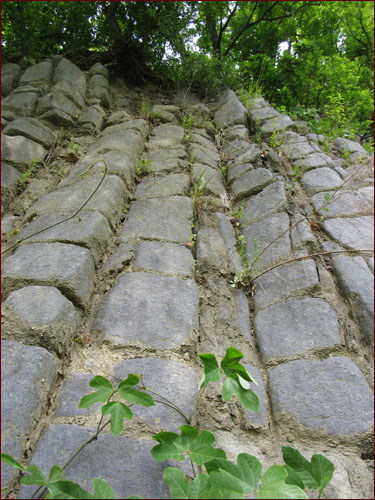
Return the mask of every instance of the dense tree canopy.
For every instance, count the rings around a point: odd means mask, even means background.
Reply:
[[[301,111],[309,119],[318,111],[340,122],[344,120],[343,106],[347,123],[351,121],[353,130],[370,130],[373,114],[373,86],[374,14],[372,1],[330,2],[314,1],[243,1],[239,2],[171,1],[146,2],[136,1],[77,1],[73,2],[53,1],[2,1],[2,61],[16,61],[23,57],[37,59],[59,53],[72,57],[84,54],[88,64],[98,58],[130,78],[140,81],[154,78],[190,86],[203,94],[218,90],[222,84],[253,90],[260,87],[263,96],[277,106],[284,106],[289,111]]]

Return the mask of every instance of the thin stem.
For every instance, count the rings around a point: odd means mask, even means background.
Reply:
[[[192,461],[190,457],[189,455],[189,458],[190,462],[193,472],[194,479],[196,477],[196,473],[193,462]]]
[[[190,420],[184,413],[180,408],[171,401],[156,392],[151,390],[145,386],[142,381],[143,387],[143,389],[150,393],[155,395],[165,401],[157,401],[164,405],[169,406],[184,417],[188,424],[190,424]]]
[[[35,232],[30,235],[23,238],[19,240],[14,244],[2,252],[1,251],[1,255],[8,252],[19,245],[21,243],[30,238],[43,232],[67,221],[74,218],[87,204],[92,198],[98,190],[103,182],[108,170],[107,164],[104,160],[100,158],[93,163],[84,173],[87,173],[97,162],[101,161],[105,164],[105,168],[104,173],[99,183],[89,197],[79,209],[72,215],[60,221]]]

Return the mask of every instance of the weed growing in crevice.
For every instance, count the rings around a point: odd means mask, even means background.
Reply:
[[[35,174],[38,169],[41,163],[34,159],[33,159],[30,164],[27,168],[26,171],[21,174],[18,180],[19,186],[22,189],[29,179],[31,177]]]

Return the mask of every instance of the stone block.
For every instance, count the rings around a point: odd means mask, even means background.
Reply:
[[[350,249],[374,249],[374,219],[370,216],[364,216],[362,217],[340,218],[327,219],[323,223],[323,228],[328,235],[343,246]]]
[[[293,161],[297,160],[302,159],[307,155],[315,152],[314,148],[307,142],[301,142],[290,144],[282,144],[282,139],[280,138],[279,140],[281,144],[278,148],[278,152],[283,154],[284,156],[288,157],[289,160]]]
[[[55,415],[58,417],[65,417],[88,416],[101,415],[101,410],[102,405],[101,403],[97,403],[87,408],[79,408],[79,403],[82,397],[93,392],[92,388],[89,384],[90,380],[94,377],[94,374],[88,373],[76,373],[73,375],[67,377],[64,381],[61,392],[58,399],[58,404]]]
[[[348,151],[348,152],[353,153],[357,152],[361,153],[366,156],[369,154],[367,152],[360,143],[344,138],[339,137],[334,140],[334,144],[339,150],[342,154],[343,154]]]
[[[67,81],[78,91],[84,96],[86,92],[86,78],[84,73],[74,64],[67,59],[63,58],[58,64],[55,71],[54,78],[54,82]]]
[[[256,290],[254,298],[254,302],[255,310],[258,310],[285,299],[302,295],[308,292],[311,293],[320,289],[320,285],[315,263],[312,259],[307,259],[283,265],[271,270],[260,277],[255,281],[256,285]]]
[[[330,157],[323,153],[311,153],[306,158],[298,160],[294,163],[297,165],[304,171],[307,171],[316,168],[322,167],[331,166],[333,161]]]
[[[279,361],[298,355],[302,355],[317,349],[333,347],[339,343],[339,331],[336,313],[326,301],[318,298],[304,298],[300,299],[291,299],[271,305],[259,312],[256,316],[254,325],[260,351],[264,362]]]
[[[109,74],[109,72],[108,70],[103,64],[98,62],[91,66],[89,70],[89,74],[90,76],[95,75],[102,75],[106,78],[108,78]]]
[[[232,141],[233,139],[237,139],[248,140],[249,138],[249,132],[248,128],[243,125],[233,125],[233,126],[225,130],[224,137],[225,137],[225,141]]]
[[[121,274],[107,295],[96,317],[94,330],[103,332],[106,341],[118,345],[141,344],[151,346],[158,349],[175,349],[187,342],[189,337],[198,326],[198,294],[196,286],[193,281],[141,272]]]
[[[95,134],[100,131],[103,125],[105,117],[105,113],[102,107],[98,105],[94,105],[87,108],[82,112],[79,123],[80,125],[80,132],[83,132],[88,135]]]
[[[33,92],[18,93],[20,94],[14,93],[9,95],[3,100],[1,104],[2,110],[2,115],[8,119],[9,121],[12,120],[18,116],[34,116],[37,104],[38,98],[37,93]]]
[[[37,112],[42,118],[47,115],[47,113],[55,111],[60,111],[72,118],[77,115],[78,116],[79,109],[77,105],[68,97],[64,93],[53,87],[51,92],[40,98],[37,105]],[[52,118],[48,118],[49,121],[54,121],[50,119]],[[53,115],[51,113],[48,117]]]
[[[103,154],[109,152],[117,152],[121,154],[136,156],[143,145],[143,139],[140,133],[134,130],[123,130],[125,131],[115,133],[102,137],[94,142],[88,149],[88,154],[91,155]]]
[[[289,116],[285,115],[279,115],[267,121],[262,125],[260,130],[262,137],[270,137],[274,133],[282,132],[288,130],[297,131],[297,127],[295,123],[291,120]]]
[[[65,80],[62,80],[55,84],[53,88],[53,92],[58,92],[62,94],[70,100],[80,109],[85,108],[85,101],[84,97],[72,84]]]
[[[250,263],[254,261],[260,252],[264,249],[273,241],[272,245],[262,254],[256,262],[255,268],[259,270],[269,266],[287,258],[291,251],[290,235],[288,231],[277,239],[275,239],[290,227],[289,216],[285,213],[279,213],[271,216],[259,222],[252,223],[244,228],[242,232],[245,238],[247,255]]]
[[[130,115],[125,111],[121,110],[120,111],[116,111],[112,113],[107,117],[106,118],[105,122],[106,126],[107,127],[125,122],[131,120],[131,119]]]
[[[157,443],[156,441],[132,439],[120,435],[116,439],[110,434],[105,433],[100,435],[99,439],[88,446],[82,451],[65,473],[66,478],[79,483],[84,488],[93,492],[92,478],[101,478],[107,480],[114,490],[116,498],[125,498],[136,495],[146,498],[169,498],[169,490],[162,478],[164,468],[170,466],[177,466],[173,461],[157,462],[153,459],[150,451]],[[71,457],[79,444],[83,443],[95,434],[95,429],[88,429],[73,425],[51,425],[41,437],[31,462],[37,464],[47,476],[52,464],[64,465]],[[28,499],[35,490],[35,486],[22,485],[19,495],[19,499]]]
[[[281,144],[293,144],[297,143],[306,142],[308,136],[299,135],[299,134],[293,131],[284,131],[286,132],[281,132],[278,136],[277,141]]]
[[[231,126],[236,124],[247,125],[248,121],[248,114],[245,108],[241,102],[236,95],[232,92],[231,96],[228,101],[224,104],[216,111],[214,119],[218,126],[222,128]]]
[[[242,165],[246,163],[250,163],[255,162],[261,158],[261,151],[256,144],[248,144],[246,151],[237,156],[233,161],[233,165],[237,166],[238,165]]]
[[[22,136],[27,138],[34,142],[38,143],[47,149],[54,143],[56,136],[54,132],[53,132],[40,121],[36,119],[32,118],[19,118],[7,124],[3,131],[4,134],[11,136]]]
[[[105,135],[124,131],[125,130],[134,130],[140,133],[143,138],[147,137],[149,130],[149,126],[146,120],[140,119],[134,120],[127,120],[124,122],[112,125],[106,127],[102,133],[102,135]]]
[[[152,106],[151,115],[157,117],[163,122],[169,122],[176,123],[181,118],[181,114],[180,110],[177,106],[171,105],[161,105],[157,104]]]
[[[213,168],[217,168],[220,158],[216,151],[211,151],[213,150],[206,148],[205,150],[196,143],[194,143],[189,146],[189,156],[191,161],[197,163],[208,165]]]
[[[209,149],[211,150],[217,154],[217,151],[214,143],[210,140],[199,134],[195,132],[191,134],[191,142],[200,145],[198,146],[205,149]]]
[[[190,186],[190,178],[185,174],[171,174],[161,177],[148,177],[143,179],[137,187],[134,195],[135,199],[140,200],[172,196],[183,196],[187,194]]]
[[[2,289],[5,298],[13,291],[28,285],[52,286],[57,288],[71,301],[81,307],[86,307],[92,294],[95,275],[94,264],[90,251],[74,245],[58,243],[34,243],[18,247],[14,254],[4,259],[2,273]]]
[[[12,455],[15,459],[19,460],[23,458],[23,453],[27,438],[32,432],[38,423],[41,415],[47,404],[47,398],[55,383],[61,364],[53,355],[41,347],[26,346],[12,340],[1,340],[1,377],[2,381],[1,420],[2,433],[1,438],[1,444],[2,452]],[[2,463],[1,474],[2,485],[9,481],[15,472],[14,468]]]
[[[368,186],[355,191],[340,191],[339,195],[326,203],[325,194],[324,192],[315,194],[311,199],[318,213],[326,218],[333,217],[348,217],[364,215],[374,215],[374,190],[373,186]]]
[[[245,226],[252,222],[255,222],[266,218],[275,213],[287,210],[288,204],[285,194],[284,183],[282,182],[275,182],[265,188],[259,193],[251,198],[249,202],[246,205],[240,225]]]
[[[254,169],[255,168],[253,164],[249,163],[245,163],[245,164],[233,166],[229,166],[228,168],[226,178],[227,176],[227,181],[230,182],[234,181],[241,177],[244,173]]]
[[[90,177],[74,184],[62,187],[40,198],[26,213],[27,219],[29,220],[37,215],[53,211],[58,211],[68,213],[79,209],[88,199],[98,185],[99,181],[97,177]],[[112,175],[108,175],[94,195],[84,208],[83,211],[97,211],[106,217],[110,225],[115,226],[123,214],[123,209],[126,198],[126,189],[124,184],[120,178]]]
[[[13,291],[3,303],[2,308],[2,337],[14,340],[27,344],[36,344],[56,353],[61,358],[67,356],[71,348],[72,339],[80,323],[80,317],[71,302],[64,297],[60,291],[55,288],[47,286],[27,286],[18,290]]]
[[[162,149],[155,151],[151,151],[147,156],[145,160],[151,162],[151,171],[155,173],[156,172],[168,172],[184,167],[185,163],[184,159],[188,157],[187,156],[186,152],[181,148],[177,149]]]
[[[250,145],[248,141],[240,139],[235,139],[223,145],[222,151],[224,154],[226,159],[232,160],[233,159],[247,152],[247,150],[253,145]]]
[[[189,241],[191,233],[190,229],[192,217],[192,204],[190,199],[186,197],[167,197],[169,198],[152,199],[132,202],[130,208],[128,219],[123,228],[121,235],[127,237],[137,237],[149,239],[164,240],[176,243],[180,243],[184,244]]]
[[[191,170],[193,178],[193,182],[197,182],[199,179],[202,173],[205,180],[203,191],[206,194],[210,194],[218,196],[225,194],[225,188],[222,179],[222,175],[220,171],[205,165],[197,163],[194,163]]]
[[[254,342],[251,333],[250,319],[250,315],[248,299],[244,292],[240,290],[237,289],[233,290],[233,294],[237,308],[237,315],[238,323],[240,327],[242,333],[247,340],[254,346]]]
[[[228,257],[234,273],[235,273],[241,270],[243,266],[240,257],[236,248],[236,235],[233,227],[228,217],[220,212],[216,212],[215,215],[219,232],[225,243],[227,250]]]
[[[133,266],[133,270],[138,271],[155,271],[161,273],[183,277],[188,277],[192,278],[194,274],[193,260],[191,252],[186,247],[167,242],[147,241],[140,241],[136,247],[135,260]]]
[[[169,360],[153,358],[139,358],[124,360],[114,366],[113,369],[114,374],[121,379],[126,379],[129,373],[142,374],[142,381],[147,388],[158,393],[174,403],[179,407],[188,418],[191,418],[195,405],[195,400],[198,394],[198,375],[194,370],[183,363]],[[138,405],[131,408],[134,415],[152,426],[170,431],[179,433],[179,427],[187,423],[184,417],[168,406],[156,402],[155,406],[145,407]]]
[[[302,424],[304,431],[319,431],[328,435],[345,436],[370,431],[373,425],[373,394],[367,382],[356,364],[348,358],[339,356],[328,358],[324,360],[297,360],[277,367],[269,372],[269,385],[274,415],[279,424],[284,428]]]
[[[122,271],[129,262],[133,259],[133,255],[134,245],[126,241],[122,242],[120,238],[120,242],[113,254],[109,258],[106,262],[104,268],[105,274],[110,275],[115,275]]]
[[[57,212],[46,213],[34,218],[31,222],[22,229],[19,235],[20,239],[30,236],[37,231],[43,231],[27,240],[28,243],[45,242],[54,242],[69,243],[88,248],[91,252],[97,266],[108,245],[112,232],[106,218],[100,212],[82,212],[77,216],[50,229],[42,230],[67,218],[69,214],[56,211]]]
[[[7,63],[2,66],[1,71],[1,95],[6,96],[11,93],[16,86],[21,72],[21,69],[19,65],[12,63]]]
[[[272,173],[268,170],[264,168],[256,168],[248,171],[244,173],[236,180],[231,184],[231,190],[234,195],[236,201],[258,193],[273,181],[273,177]]]
[[[48,152],[39,144],[23,136],[14,136],[2,135],[2,160],[11,164],[17,167],[17,169],[23,172],[29,167],[30,167],[33,161],[42,162]]]
[[[223,274],[229,273],[228,257],[226,245],[220,234],[213,228],[203,228],[198,230],[196,256],[199,263],[200,270],[214,269]]]
[[[259,128],[263,123],[281,114],[271,107],[267,105],[256,109],[249,109],[249,113],[251,122],[251,126],[255,129]]]
[[[19,85],[24,85],[29,84],[32,82],[41,81],[51,82],[52,80],[54,70],[53,65],[50,61],[43,61],[30,67],[25,70],[21,77],[19,81]]]
[[[172,137],[177,141],[175,142],[180,142],[183,140],[184,136],[184,129],[181,127],[177,125],[171,124],[161,124],[153,129],[151,135],[156,137],[159,138],[165,138]]]
[[[8,164],[2,161],[1,166],[1,202],[4,207],[8,207],[17,192],[18,184],[20,173],[15,168]]]
[[[292,217],[292,226],[299,221],[302,221],[291,228],[290,233],[291,241],[293,250],[296,250],[306,246],[312,251],[318,251],[319,245],[315,237],[307,220],[300,214],[296,214],[296,215]]]
[[[310,195],[314,194],[321,191],[327,191],[336,189],[340,187],[343,182],[339,174],[332,169],[327,167],[321,167],[309,171],[303,174],[301,181],[306,192]]]
[[[250,430],[267,430],[268,424],[267,398],[267,394],[264,385],[261,371],[254,366],[243,363],[246,369],[258,384],[251,384],[250,389],[257,395],[259,399],[259,412],[257,413],[244,409],[245,416],[244,417],[245,429]]]

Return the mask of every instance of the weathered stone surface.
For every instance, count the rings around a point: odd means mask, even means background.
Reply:
[[[200,163],[211,166],[213,168],[217,168],[220,158],[216,151],[206,148],[204,149],[197,144],[194,143],[189,146],[189,154],[191,161],[196,163]]]
[[[94,191],[98,184],[98,179],[91,177],[74,184],[63,187],[52,192],[39,199],[28,211],[26,215],[28,219],[40,214],[52,211],[69,212],[79,209]],[[126,188],[120,177],[109,175],[104,180],[100,187],[82,211],[97,211],[106,217],[111,225],[115,225],[123,213],[124,202],[126,201]]]
[[[2,161],[1,166],[1,202],[4,207],[8,206],[15,195],[17,191],[18,181],[20,174],[15,168],[8,164]]]
[[[374,212],[374,190],[373,186],[368,186],[355,191],[341,191],[335,198],[327,203],[325,203],[325,192],[315,194],[312,198],[312,201],[319,215],[326,217],[339,217],[365,215],[372,215]],[[324,208],[320,208],[325,204]]]
[[[258,313],[255,318],[255,330],[261,354],[265,362],[286,359],[293,356],[304,354],[312,350],[331,347],[339,343],[339,332],[336,314],[327,302],[318,298],[305,298],[301,299],[291,299],[271,305]]]
[[[220,212],[215,212],[215,218],[216,218],[219,231],[225,243],[227,250],[229,261],[235,273],[243,268],[240,257],[236,248],[236,237],[234,229],[228,217]]]
[[[252,345],[254,344],[251,333],[250,323],[250,319],[249,305],[247,297],[243,291],[236,289],[232,292],[237,306],[237,317],[238,321],[241,331],[244,336]]]
[[[220,108],[215,114],[215,122],[221,127],[227,127],[235,124],[239,124],[246,125],[248,120],[248,115],[246,109],[236,95],[232,92],[230,99],[224,104]]]
[[[109,74],[109,71],[108,70],[103,64],[98,62],[91,66],[89,70],[89,74],[90,76],[95,75],[102,75],[107,78],[108,78]]]
[[[245,164],[234,166],[229,166],[227,172],[227,178],[228,182],[234,181],[235,180],[239,178],[244,173],[254,169],[255,168],[253,164],[249,163],[245,163]]]
[[[102,87],[107,89],[108,90],[109,88],[108,77],[102,74],[93,74],[90,79],[89,90],[91,90],[96,87]]]
[[[16,87],[21,71],[21,69],[19,65],[13,63],[9,63],[3,65],[1,69],[1,95],[6,96]]]
[[[323,153],[311,153],[306,158],[302,159],[296,161],[295,164],[302,168],[305,171],[315,168],[323,167],[332,165],[332,159],[328,156]]]
[[[259,159],[261,155],[261,151],[256,144],[248,144],[246,151],[241,154],[234,159],[233,162],[234,165],[242,165],[246,163],[251,163]]]
[[[19,168],[17,170],[24,171],[29,167],[30,167],[33,160],[40,162],[44,159],[47,153],[45,149],[39,144],[31,140],[21,136],[10,136],[4,135],[2,138],[2,157],[3,161],[7,162]]]
[[[317,168],[304,173],[301,180],[304,187],[308,194],[313,194],[322,191],[327,191],[335,189],[339,187],[343,182],[339,174],[332,169],[327,167],[323,167],[321,168]]]
[[[184,166],[185,164],[184,160],[187,156],[186,152],[181,148],[177,149],[162,149],[148,153],[146,160],[151,162],[151,172],[162,172],[164,171],[169,172],[177,169]]]
[[[45,286],[28,286],[21,289],[13,291],[2,304],[2,338],[6,338],[19,341],[26,344],[37,344],[55,352],[61,357],[67,356],[71,345],[72,338],[79,324],[80,318],[72,303],[65,298],[57,288]]]
[[[280,182],[274,182],[259,193],[251,198],[247,204],[241,220],[241,225],[245,226],[252,222],[258,221],[268,217],[273,214],[287,209],[288,205],[285,194],[284,183]]]
[[[180,362],[154,358],[139,358],[121,361],[113,369],[114,374],[121,379],[125,379],[129,373],[143,374],[142,380],[146,387],[153,391],[157,392],[176,404],[184,413],[187,417],[191,418],[195,404],[195,399],[198,394],[198,377],[193,369]],[[157,404],[154,406],[146,408],[138,405],[132,408],[133,413],[142,420],[153,426],[179,433],[179,426],[187,424],[184,418],[171,408],[161,404]]]
[[[285,115],[279,115],[265,122],[260,129],[262,137],[267,137],[271,136],[275,132],[280,132],[284,131],[289,130],[297,131],[297,127],[293,121],[289,117]]]
[[[245,429],[266,429],[268,424],[267,400],[267,396],[264,385],[263,381],[262,374],[259,369],[254,366],[243,363],[246,369],[258,384],[251,384],[250,389],[257,395],[259,399],[259,412],[255,413],[245,409]]]
[[[41,119],[47,120],[55,124],[68,126],[74,124],[74,116],[78,117],[79,109],[74,103],[74,102],[67,97],[61,92],[53,88],[51,92],[40,98],[37,105],[37,113]]]
[[[366,156],[368,155],[367,151],[364,149],[362,145],[354,141],[349,140],[344,138],[339,137],[334,140],[334,145],[338,148],[341,153],[346,153],[344,152],[349,151],[351,153],[359,152]]]
[[[105,122],[107,127],[125,122],[131,120],[131,116],[125,111],[121,110],[122,111],[117,111],[112,113],[107,117],[106,118]]]
[[[312,251],[317,251],[319,247],[318,243],[315,237],[307,220],[301,220],[305,218],[301,214],[297,214],[292,217],[292,226],[295,226],[290,229],[290,234],[293,250],[299,249],[304,246],[306,246]],[[295,225],[293,225],[299,221],[303,221]]]
[[[345,247],[352,249],[374,249],[374,219],[370,216],[362,216],[364,217],[342,218],[336,218],[327,220],[323,222],[323,227],[324,229],[330,237]]]
[[[251,121],[251,126],[255,129],[259,127],[266,121],[279,115],[280,114],[276,110],[269,106],[259,108],[255,109],[250,108],[249,112]]]
[[[102,332],[106,340],[118,345],[140,343],[160,349],[171,349],[176,348],[188,341],[189,335],[197,328],[198,300],[198,294],[196,286],[193,281],[141,272],[121,274],[115,284],[106,296],[105,300],[96,317],[94,329]]]
[[[66,478],[79,483],[84,488],[92,492],[93,490],[92,479],[97,477],[107,480],[114,490],[116,498],[125,498],[129,496],[139,495],[144,498],[169,498],[169,490],[162,478],[164,468],[170,466],[177,466],[173,461],[157,462],[153,459],[150,450],[158,443],[151,441],[130,439],[120,435],[115,440],[111,434],[102,434],[98,440],[93,442],[82,451],[65,473]],[[37,464],[47,477],[52,464],[64,465],[74,453],[78,444],[83,443],[95,434],[95,429],[88,429],[73,425],[51,425],[42,436],[31,462]],[[22,485],[19,495],[19,499],[28,499],[35,490],[35,486]]]
[[[222,93],[219,96],[215,101],[215,102],[209,104],[209,108],[213,111],[215,112],[216,111],[225,104],[232,101],[238,100],[238,98],[234,91],[228,88]]]
[[[1,340],[1,377],[2,381],[1,418],[1,425],[2,429],[1,442],[2,452],[9,454],[18,460],[22,458],[26,439],[38,422],[41,413],[47,402],[47,397],[53,386],[60,368],[61,364],[54,356],[41,347],[25,346],[14,341]],[[13,476],[15,469],[2,463],[1,478],[3,486]]]
[[[82,112],[79,123],[80,127],[79,132],[83,133],[88,135],[95,134],[101,130],[105,117],[105,113],[102,107],[98,105],[94,105],[87,108]]]
[[[210,140],[197,133],[193,133],[191,136],[191,142],[196,143],[200,146],[205,149],[209,149],[213,151],[217,154],[216,148],[214,143]],[[216,154],[215,157],[217,158]]]
[[[123,241],[122,242],[120,238],[120,242],[114,252],[110,257],[105,264],[104,268],[104,272],[108,275],[117,274],[123,270],[127,264],[131,261],[133,257],[134,245],[129,242]]]
[[[263,249],[274,240],[274,242],[259,258],[256,263],[256,269],[262,269],[281,260],[286,259],[291,250],[291,245],[288,231],[282,236],[276,239],[278,236],[288,229],[290,225],[289,216],[285,213],[279,213],[271,216],[259,222],[252,223],[243,229],[243,234],[245,238],[248,257],[249,262],[252,262]]]
[[[288,297],[299,296],[307,292],[312,292],[320,289],[320,285],[315,263],[312,259],[306,259],[281,266],[271,270],[263,275],[255,281],[256,285],[256,290],[254,298],[254,304],[256,311],[276,302],[287,299]]]
[[[185,174],[171,174],[161,177],[148,177],[143,179],[137,187],[134,195],[137,200],[140,200],[178,195],[187,195],[190,184],[190,178]]]
[[[373,343],[374,333],[374,283],[373,276],[366,263],[362,257],[354,257],[343,255],[332,254],[333,270],[337,277],[341,291],[352,305],[355,316],[368,343]]]
[[[173,105],[160,105],[156,104],[158,105],[153,105],[151,110],[151,114],[158,117],[163,122],[172,122],[177,123],[177,120],[179,120],[181,116],[181,113],[178,107]]]
[[[367,263],[372,273],[374,274],[374,258],[369,258],[371,259],[368,259]]]
[[[32,82],[43,80],[51,83],[53,74],[53,64],[49,61],[44,61],[27,68],[21,77],[18,84],[23,85],[28,84]]]
[[[149,126],[146,120],[140,119],[134,120],[127,120],[124,122],[106,127],[102,133],[103,136],[114,133],[121,132],[125,130],[134,130],[140,133],[144,139],[147,135],[149,130]]]
[[[203,120],[210,121],[211,117],[211,114],[209,108],[204,104],[200,102],[189,106],[188,109],[189,113],[196,117],[200,118]]]
[[[239,200],[252,195],[256,194],[272,182],[273,178],[272,173],[268,170],[264,168],[258,168],[253,170],[247,171],[231,184],[231,190],[236,200]]]
[[[50,229],[45,230],[29,239],[27,243],[36,242],[55,242],[70,243],[82,246],[90,249],[93,257],[96,264],[98,264],[103,254],[107,248],[112,232],[106,218],[100,212],[82,212],[77,216]],[[35,218],[20,232],[19,237],[21,239],[29,236],[36,232],[40,231],[67,218],[69,214],[56,211],[58,212],[47,213]]]
[[[145,241],[141,241],[137,246],[135,256],[135,260],[133,266],[133,270],[138,271],[156,271],[162,273],[183,277],[194,277],[194,271],[192,253],[186,247],[167,242]]]
[[[102,154],[109,152],[117,152],[128,156],[133,155],[135,156],[140,150],[143,145],[143,138],[140,133],[135,130],[127,130],[115,133],[102,137],[93,143],[88,149],[88,153],[93,155]]]
[[[284,131],[286,132],[281,132],[278,136],[277,141],[281,144],[291,144],[304,142],[308,141],[306,137],[297,133],[293,131]]]
[[[240,139],[235,139],[229,142],[228,142],[223,146],[222,151],[224,154],[226,159],[231,160],[247,152],[249,148],[251,146],[248,141],[247,141]]]
[[[372,391],[358,367],[348,358],[339,356],[326,359],[322,361],[308,360],[297,360],[277,367],[269,372],[269,384],[275,417],[281,425],[292,425],[286,417],[291,416],[300,424],[311,430],[317,430],[334,435],[347,435],[371,430],[373,423],[373,398]]]
[[[220,234],[214,228],[203,228],[198,230],[197,239],[197,245],[196,254],[198,262],[199,262],[200,270],[215,269],[224,274],[229,271],[227,249],[224,241]]]
[[[249,132],[248,128],[243,125],[234,125],[229,128],[226,129],[224,135],[226,141],[231,141],[234,139],[238,139],[247,140],[249,137]]]
[[[193,163],[192,170],[193,182],[198,181],[202,173],[205,180],[204,191],[205,193],[214,195],[219,196],[225,193],[224,185],[222,180],[222,176],[220,171],[205,165],[197,163]]]
[[[85,106],[85,101],[84,97],[72,84],[65,80],[62,80],[55,84],[52,91],[61,93],[75,104],[80,109]]]
[[[10,136],[23,136],[29,139],[42,145],[43,147],[48,149],[53,143],[55,140],[55,134],[47,127],[43,123],[36,119],[32,118],[20,118],[11,122],[4,128],[3,133]]]
[[[161,124],[153,129],[151,135],[156,137],[159,138],[164,138],[173,137],[177,142],[181,142],[184,137],[184,129],[181,127],[176,125],[170,124]]]
[[[9,121],[19,116],[32,116],[34,115],[38,99],[36,92],[26,92],[18,94],[14,93],[9,95],[3,100],[1,104],[2,110],[2,115],[6,117]]]
[[[78,408],[80,400],[84,395],[91,393],[93,390],[89,385],[90,380],[95,376],[89,373],[75,373],[75,374],[65,379],[60,396],[59,395],[58,406],[56,412],[56,417],[62,417],[89,416],[99,414],[102,405],[101,403],[97,403],[87,408]]]
[[[315,152],[314,148],[307,142],[300,142],[292,144],[283,144],[279,146],[278,151],[282,153],[286,156],[292,161],[304,158],[307,155]],[[281,144],[283,139],[280,139]]]
[[[59,63],[56,68],[54,76],[54,81],[58,82],[66,80],[74,87],[84,96],[86,92],[86,79],[84,73],[74,64],[67,59],[63,58]]]
[[[121,234],[123,236],[148,238],[160,240],[164,240],[177,243],[185,243],[189,241],[190,235],[190,228],[192,216],[192,207],[191,200],[186,197],[168,197],[168,198],[137,201],[131,203],[128,220],[125,224]]]
[[[5,298],[11,292],[27,285],[54,286],[61,290],[68,299],[82,307],[86,307],[93,291],[94,277],[94,263],[90,251],[74,245],[58,243],[35,243],[19,247],[14,254],[4,259],[2,273],[2,289]]]

